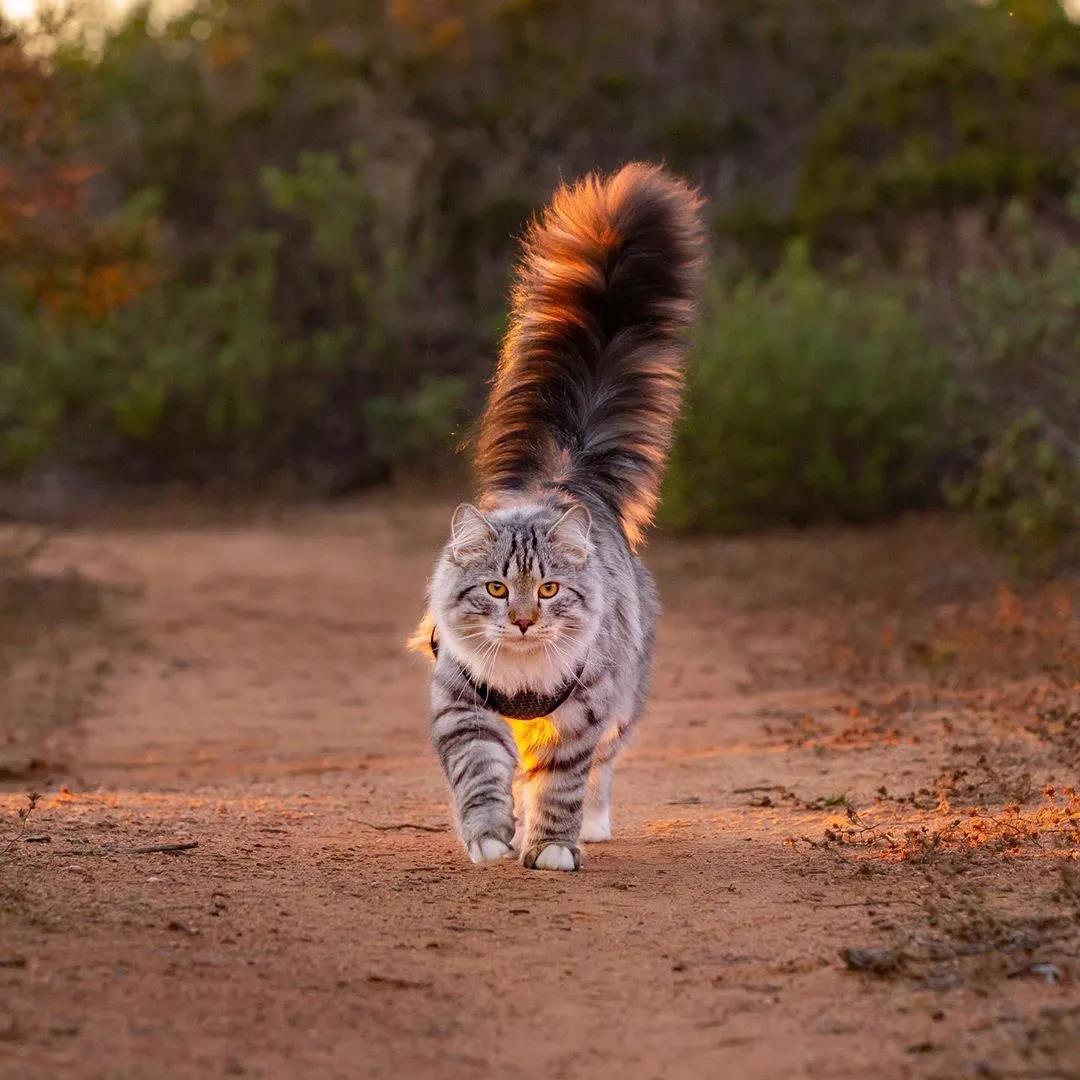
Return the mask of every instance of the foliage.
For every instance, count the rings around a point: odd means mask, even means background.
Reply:
[[[969,477],[951,489],[956,504],[975,511],[985,536],[1012,555],[1016,569],[1023,574],[1041,574],[1075,561],[1080,555],[1080,471],[1075,456],[1059,450],[1047,433],[1044,415],[1035,410],[1005,429],[985,450]]]
[[[429,193],[424,187],[424,153],[414,146],[396,160],[385,156],[376,162],[368,162],[363,144],[353,142],[343,155],[330,151],[304,151],[299,155],[296,171],[291,174],[273,165],[264,169],[260,179],[272,207],[301,224],[307,251],[291,250],[292,271],[301,262],[309,266],[317,288],[303,302],[320,306],[322,319],[345,325],[362,323],[364,356],[374,359],[392,356],[396,345],[408,340],[419,321],[423,287],[429,279],[431,252]],[[357,251],[365,253],[365,259],[357,259]]]
[[[801,226],[814,232],[834,230],[847,221],[901,220],[913,212],[975,204],[991,205],[1015,194],[1031,198],[1068,192],[1074,180],[1075,131],[1080,127],[1080,26],[1071,22],[1055,0],[1010,0],[976,8],[956,30],[922,45],[873,49],[856,64],[844,88],[826,111],[809,147],[797,214]]]
[[[272,311],[276,293],[274,237],[251,234],[240,237],[201,286],[163,284],[96,320],[37,320],[24,300],[20,314],[8,323],[13,345],[0,358],[0,458],[9,468],[27,464],[42,454],[59,452],[99,460],[122,451],[129,470],[150,474],[211,476],[282,464],[300,429],[325,407],[333,373],[341,366],[348,338],[323,332],[303,343],[282,341],[275,329]]]
[[[764,278],[712,282],[691,366],[687,414],[677,442],[667,497],[667,519],[685,528],[733,528],[830,518],[865,520],[946,497],[953,506],[972,512],[986,537],[1011,555],[1018,571],[1036,575],[1080,561],[1080,246],[1068,240],[1070,222],[1041,226],[1021,203],[1012,204],[997,225],[966,245],[959,270],[949,266],[933,280],[867,273],[851,267],[826,274],[810,267],[804,244],[793,245],[780,269]]]
[[[466,387],[464,378],[457,376],[444,376],[427,379],[414,394],[404,399],[389,395],[372,398],[367,404],[363,418],[380,461],[388,467],[399,465],[416,468],[421,467],[426,473],[437,472],[444,467],[436,455],[443,448],[448,432],[452,435],[455,418],[462,416]]]
[[[902,295],[884,284],[861,284],[854,274],[830,280],[810,267],[805,245],[794,245],[782,265],[770,278],[712,282],[689,376],[687,410],[675,450],[665,504],[669,521],[684,528],[737,529],[779,522],[800,523],[825,518],[865,521],[935,499],[935,462],[941,452],[943,405],[947,382],[946,365]]]
[[[189,9],[138,7],[108,26],[87,17],[16,30],[0,22],[0,468],[15,472],[58,457],[126,474],[211,480],[283,475],[327,490],[380,481],[400,466],[439,469],[466,417],[478,409],[501,331],[514,237],[559,179],[636,158],[662,159],[703,186],[720,245],[740,272],[715,284],[698,345],[688,417],[671,482],[671,520],[701,528],[838,517],[862,520],[938,499],[934,469],[945,471],[958,504],[979,508],[1008,544],[1069,530],[1055,500],[1068,500],[1077,439],[1070,313],[1070,232],[1048,253],[1006,264],[950,246],[960,207],[993,223],[1007,198],[1020,193],[1045,221],[1059,220],[1077,122],[1080,31],[1054,0],[907,0],[726,1],[628,5],[611,0],[411,0],[356,4],[338,0],[197,0]],[[934,266],[935,296],[919,287],[930,265],[873,264],[872,282],[828,270],[828,259],[881,232],[901,251],[918,228],[948,264]],[[789,244],[809,235],[812,259]]]
[[[1039,229],[1023,207],[1016,203],[1007,213],[995,258],[962,274],[953,289],[940,296],[934,313],[954,359],[960,390],[953,426],[958,447],[965,441],[976,450],[970,469],[949,489],[954,504],[975,511],[986,535],[1012,554],[1020,570],[1038,573],[1080,557],[1080,246],[1062,241],[1060,231]],[[1080,221],[1080,204],[1074,198],[1074,216]]]

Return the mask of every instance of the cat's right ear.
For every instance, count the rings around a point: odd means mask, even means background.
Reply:
[[[473,504],[463,503],[458,506],[454,512],[451,523],[451,536],[449,548],[452,559],[460,565],[465,565],[486,553],[491,547],[497,537],[497,532],[485,516]]]

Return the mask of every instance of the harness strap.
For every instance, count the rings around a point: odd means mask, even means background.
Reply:
[[[485,683],[475,682],[464,665],[460,665],[464,678],[486,707],[509,719],[522,720],[533,720],[550,715],[570,698],[577,686],[584,669],[584,662],[574,675],[552,693],[546,695],[532,690],[523,690],[511,695],[498,690]],[[429,642],[433,657],[438,658],[439,652],[437,628],[433,626]]]

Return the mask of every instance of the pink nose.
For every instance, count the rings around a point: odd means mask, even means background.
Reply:
[[[523,635],[526,633],[529,628],[534,624],[535,620],[533,619],[520,618],[520,619],[513,620]]]

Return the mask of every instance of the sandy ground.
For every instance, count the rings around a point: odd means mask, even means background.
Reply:
[[[648,554],[666,599],[652,708],[618,774],[615,842],[588,847],[584,872],[568,875],[469,865],[449,829],[444,787],[425,735],[426,665],[402,650],[449,508],[380,499],[348,507],[245,512],[126,511],[61,533],[34,563],[42,583],[72,565],[106,600],[61,653],[72,698],[28,737],[19,710],[9,706],[0,808],[6,819],[0,853],[0,1073],[25,1077],[732,1077],[1080,1077],[1080,805],[1066,790],[1080,771],[1080,586],[1063,581],[1021,591],[950,522],[921,519],[865,533],[839,530],[723,541],[656,540]],[[33,621],[34,589],[23,595],[26,656],[59,616]],[[20,836],[15,815],[32,786],[43,794]],[[10,688],[28,680],[17,647],[5,673]],[[195,843],[183,852],[133,853],[138,846]]]

